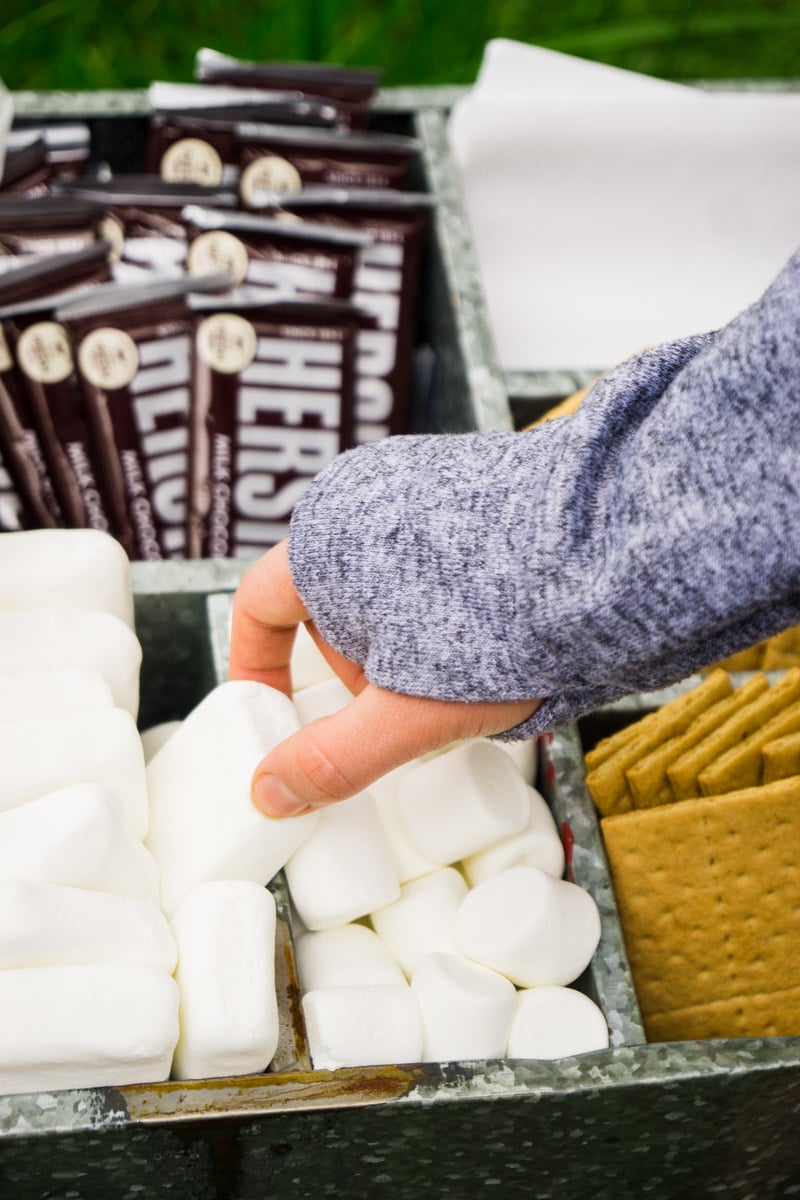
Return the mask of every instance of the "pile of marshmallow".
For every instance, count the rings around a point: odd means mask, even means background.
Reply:
[[[397,769],[354,798],[322,810],[315,829],[287,861],[285,872],[297,924],[296,954],[310,1054],[317,1069],[394,1062],[469,1060],[505,1057],[549,1059],[608,1047],[608,1027],[602,1012],[587,995],[569,986],[588,966],[599,942],[600,922],[596,904],[587,891],[564,879],[564,851],[552,813],[541,795],[526,781],[535,775],[535,742],[505,744],[475,738]],[[338,679],[319,679],[295,692],[295,706],[303,724],[336,711],[350,698]]]
[[[272,747],[310,720],[334,711],[350,699],[303,630],[293,656],[294,702],[260,682],[221,683],[184,719],[139,734],[136,723],[141,647],[135,633],[128,561],[116,540],[93,530],[44,530],[0,535],[0,1093],[260,1073],[269,1066],[278,1044],[279,1016],[275,985],[276,902],[266,885],[284,868],[292,901],[297,961],[310,1055],[315,1068],[500,1057],[553,1058],[608,1046],[605,1017],[585,994],[567,986],[582,974],[597,947],[601,922],[590,894],[563,878],[563,848],[549,808],[530,784],[536,748],[530,743],[514,751],[480,738],[418,760],[384,777],[369,791],[322,811],[282,820],[265,817],[250,802],[252,768]]]

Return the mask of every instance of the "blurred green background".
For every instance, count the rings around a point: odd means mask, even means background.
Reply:
[[[195,49],[205,45],[237,56],[259,60],[311,60],[382,68],[384,86],[470,83],[475,78],[485,41],[501,35],[662,77],[680,79],[795,78],[800,75],[800,3],[796,0],[512,0],[455,3],[451,0],[315,0],[125,0],[111,6],[101,0],[0,0],[0,77],[13,90],[48,89],[141,88],[154,80],[191,81]]]

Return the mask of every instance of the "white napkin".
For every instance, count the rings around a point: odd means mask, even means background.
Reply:
[[[800,212],[795,195],[800,161],[800,94],[763,92],[707,92],[500,39],[488,43],[476,85],[455,105],[449,121],[449,138],[475,243],[490,324],[503,370],[604,369],[648,345],[719,327],[756,299],[800,243]]]

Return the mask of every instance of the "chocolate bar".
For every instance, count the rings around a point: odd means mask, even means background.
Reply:
[[[195,311],[194,370],[190,465],[189,556],[249,558],[260,554],[286,536],[292,509],[314,476],[351,442],[355,338],[364,314],[347,302],[276,301],[268,304],[238,289],[217,309],[205,298],[191,300]]]
[[[223,290],[230,282],[230,276],[219,275],[203,279],[176,279],[133,287],[111,284],[60,309],[56,318],[66,326],[75,350],[77,372],[95,438],[103,445],[107,494],[121,498],[121,512],[117,511],[118,534],[133,558],[155,560],[186,556],[186,514],[191,361],[190,356],[191,317],[186,298],[190,290]]]
[[[189,205],[183,212],[189,243],[187,262],[189,273],[203,275],[215,270],[231,270],[236,284],[245,284],[251,291],[258,290],[267,301],[282,298],[321,298],[350,299],[359,256],[370,243],[370,235],[362,231],[308,221],[249,214],[215,211]]]
[[[376,318],[377,328],[360,330],[357,341],[355,443],[372,441],[388,435],[407,432],[410,412],[413,354],[417,330],[417,318],[423,239],[433,198],[429,195],[388,190],[310,188],[274,200],[284,210],[316,222],[358,229],[369,234],[371,240],[358,257],[352,299]]]
[[[197,52],[195,60],[195,76],[198,80],[215,85],[226,84],[241,87],[296,89],[307,95],[327,98],[336,104],[343,119],[353,128],[362,128],[366,125],[369,109],[380,87],[383,72],[374,68],[351,67],[309,62],[256,62],[238,59],[203,47]]]

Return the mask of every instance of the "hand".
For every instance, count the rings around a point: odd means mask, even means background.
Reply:
[[[388,771],[423,754],[458,740],[502,732],[526,720],[539,706],[540,700],[474,703],[435,700],[394,693],[369,683],[359,665],[342,657],[320,637],[292,582],[286,541],[267,552],[244,576],[234,600],[229,672],[230,679],[254,679],[267,684],[291,697],[290,659],[297,626],[303,622],[328,663],[354,696],[353,701],[335,714],[314,721],[275,747],[255,768],[251,792],[255,805],[272,817],[293,816],[355,795]]]

